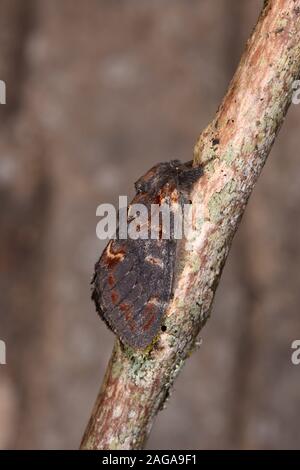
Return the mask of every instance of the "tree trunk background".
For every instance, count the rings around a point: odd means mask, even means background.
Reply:
[[[195,141],[200,131],[212,118],[236,67],[246,40],[261,9],[261,1],[220,0],[216,1],[168,1],[124,0],[119,2],[67,0],[40,1],[0,0],[0,78],[7,82],[7,106],[0,106],[0,201],[0,336],[7,344],[7,365],[0,368],[0,448],[77,448],[111,352],[114,337],[98,319],[89,297],[89,282],[94,263],[104,246],[95,236],[97,205],[103,202],[117,203],[119,194],[133,195],[133,182],[154,163],[173,158],[190,159]],[[300,338],[300,282],[299,271],[300,189],[299,144],[300,106],[292,105],[238,232],[218,290],[211,319],[202,333],[203,345],[190,358],[176,383],[167,407],[158,417],[147,448],[283,448],[300,447],[298,427],[300,415],[300,370],[290,362],[292,340]]]

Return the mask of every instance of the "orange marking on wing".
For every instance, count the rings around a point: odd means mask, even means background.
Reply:
[[[153,203],[154,204],[158,205],[162,205],[162,204],[164,200],[164,198],[160,191],[155,197]]]
[[[128,304],[124,303],[121,303],[119,307],[122,312],[124,313],[126,321],[127,321],[132,332],[135,331],[136,327],[135,323],[133,320],[131,311],[132,307]]]
[[[126,320],[129,320],[131,317],[130,307],[129,305],[125,303],[121,303],[119,307],[120,309],[125,315]]]
[[[145,325],[144,324],[143,330],[146,331],[149,329],[153,322],[155,318],[155,314],[153,313]]]
[[[113,275],[111,273],[108,278],[108,283],[110,287],[113,287],[114,283],[115,285],[115,280]]]
[[[115,304],[118,302],[119,298],[119,296],[117,292],[113,291],[111,293],[111,299],[114,305]]]
[[[150,328],[155,318],[155,310],[156,306],[154,304],[148,303],[144,310],[144,314],[149,317],[146,324],[143,326],[143,330],[146,331]]]
[[[114,252],[112,249],[112,240],[108,245],[104,254],[104,258],[107,266],[112,268],[113,266],[124,259],[125,255],[125,251],[123,250],[117,251],[119,252]]]

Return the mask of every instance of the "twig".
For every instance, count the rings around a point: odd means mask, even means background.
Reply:
[[[265,162],[291,101],[293,81],[298,77],[300,66],[300,0],[271,0],[265,4],[256,27],[249,41],[228,91],[214,119],[201,135],[195,147],[194,161],[205,165],[205,174],[195,186],[192,198],[193,205],[198,208],[196,219],[196,236],[184,247],[177,266],[178,272],[174,298],[168,308],[165,321],[166,331],[162,332],[156,346],[146,353],[138,353],[116,342],[103,384],[81,444],[81,449],[139,449],[143,447],[151,429],[156,414],[163,406],[176,376],[195,347],[197,336],[210,314],[213,299],[230,246],[249,197]]]

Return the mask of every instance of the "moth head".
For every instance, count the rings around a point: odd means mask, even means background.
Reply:
[[[148,183],[143,180],[143,177],[140,177],[135,183],[135,189],[137,194],[142,193],[149,192],[147,191],[148,187]]]
[[[137,180],[135,184],[135,188],[137,193],[149,193],[157,190],[164,186],[165,183],[175,176],[183,164],[178,160],[171,160],[173,161],[158,164],[151,168],[147,173]]]

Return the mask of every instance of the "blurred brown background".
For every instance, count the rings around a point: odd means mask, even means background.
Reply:
[[[7,105],[0,105],[0,283],[0,338],[7,344],[7,365],[0,367],[0,448],[77,448],[103,376],[113,343],[113,336],[99,320],[90,299],[89,283],[94,263],[105,245],[96,238],[96,206],[103,202],[117,203],[119,194],[133,195],[133,182],[154,163],[173,158],[190,159],[198,133],[211,119],[226,89],[262,5],[262,0],[106,0],[0,0],[0,78],[7,82]],[[217,295],[211,320],[203,331],[203,345],[187,363],[176,384],[167,408],[158,416],[148,444],[149,449],[260,448],[299,448],[300,393],[300,368],[291,364],[291,342],[300,337],[300,279],[299,275],[300,183],[299,149],[300,107],[293,105],[252,198],[233,246]]]

